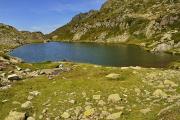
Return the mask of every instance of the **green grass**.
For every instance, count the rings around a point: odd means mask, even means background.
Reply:
[[[93,107],[97,109],[96,112],[98,113],[102,110],[97,110],[101,108],[92,98],[92,96],[97,94],[101,95],[101,99],[107,103],[107,97],[111,94],[118,93],[123,100],[122,102],[116,104],[116,105],[126,107],[123,111],[122,119],[125,120],[152,120],[156,119],[156,114],[163,108],[169,104],[163,105],[164,101],[160,101],[159,105],[149,106],[152,101],[146,101],[147,96],[145,95],[143,89],[152,92],[154,88],[142,82],[140,75],[144,75],[154,71],[161,72],[163,71],[158,69],[154,70],[147,69],[135,70],[131,69],[121,70],[120,68],[106,67],[100,67],[92,65],[85,64],[67,63],[63,63],[68,67],[72,67],[72,71],[62,73],[57,76],[53,77],[50,81],[47,76],[42,76],[25,80],[26,81],[20,81],[13,84],[12,88],[6,90],[0,91],[0,101],[6,99],[9,101],[5,103],[0,102],[0,119],[4,119],[8,115],[9,111],[16,108],[18,112],[19,111],[25,111],[20,108],[20,105],[13,105],[12,102],[17,101],[23,104],[27,99],[28,93],[32,91],[38,90],[42,94],[32,100],[34,108],[28,110],[28,114],[31,115],[36,112],[36,119],[40,115],[43,109],[48,107],[41,105],[49,99],[51,99],[50,105],[48,111],[49,117],[54,118],[62,114],[66,110],[78,106],[82,106],[84,109],[86,100],[82,95],[82,92],[85,92],[87,94],[86,98],[89,98],[88,102],[93,103]],[[47,63],[31,64],[24,63],[19,66],[25,68],[40,69],[49,68],[53,68],[60,63],[56,63],[46,62]],[[116,80],[109,79],[105,77],[107,75],[111,73],[116,73],[120,74],[120,78]],[[138,111],[145,108],[150,107],[152,111],[144,115]],[[135,92],[134,93],[134,88],[138,88],[142,90],[143,95],[137,96]],[[108,108],[114,108],[115,104],[111,104],[104,105]],[[67,101],[74,99],[76,102],[75,104],[71,104]],[[141,102],[137,102],[136,98],[140,98]],[[119,110],[113,109],[112,113],[114,112],[118,112]],[[133,74],[134,70],[138,73]],[[128,103],[125,102],[125,99],[127,99]],[[136,107],[132,108],[135,103]],[[126,98],[123,94],[127,94]],[[131,112],[127,111],[131,108]],[[175,81],[179,83],[176,79]],[[60,102],[65,101],[62,103]]]

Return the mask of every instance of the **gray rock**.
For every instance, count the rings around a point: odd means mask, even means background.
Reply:
[[[7,117],[6,116],[5,120],[25,120],[25,116],[26,118],[25,113],[13,111],[11,111]]]
[[[61,116],[62,118],[67,119],[71,116],[70,115],[68,112],[64,112]]]
[[[164,82],[164,86],[165,85],[172,87],[178,87],[178,84],[176,84],[172,81],[168,80],[165,80]]]
[[[169,50],[173,48],[173,46],[165,43],[161,43],[163,44],[156,45],[158,46],[156,47],[151,51],[156,52],[164,52]]]
[[[30,95],[27,97],[27,101],[28,99],[29,101],[33,99],[35,97]]]
[[[31,69],[27,68],[23,71],[27,72],[31,72]]]
[[[100,100],[101,96],[102,95],[93,95],[93,99],[96,100]]]
[[[40,93],[39,91],[33,91],[28,93],[33,96],[37,96],[41,94]]]
[[[110,75],[109,73],[106,77],[106,78],[113,79],[118,79],[120,76],[120,74],[112,73]]]
[[[90,107],[86,107],[85,109],[86,109],[84,113],[85,118],[86,117],[91,116],[95,113],[95,109]]]
[[[27,120],[34,120],[36,119],[32,117],[28,117]]]
[[[116,113],[115,113],[108,115],[106,119],[109,120],[115,120],[120,118],[122,113],[123,112],[118,112]]]
[[[147,109],[141,109],[140,111],[141,113],[146,114],[152,110],[149,108],[145,108]]]
[[[1,103],[5,103],[9,101],[6,99],[1,101],[3,102]]]
[[[28,101],[24,103],[21,105],[21,108],[25,109],[29,109],[33,106],[32,105],[31,101]]]
[[[74,104],[75,104],[76,101],[74,100],[70,100],[69,103]]]
[[[102,100],[101,99],[98,103],[98,105],[103,106],[107,103]]]
[[[21,79],[18,75],[14,74],[10,75],[8,75],[8,80],[21,80]]]
[[[135,88],[134,90],[138,96],[141,94],[141,90],[139,88]]]
[[[15,66],[18,71],[21,71],[23,69],[17,66]]]
[[[58,116],[53,119],[55,120],[60,120],[60,117]]]
[[[121,100],[121,99],[119,95],[120,94],[112,94],[108,96],[108,101],[111,102],[115,102],[113,103],[118,102]]]
[[[39,118],[40,120],[43,119],[43,115],[40,115]]]
[[[167,98],[167,94],[163,91],[160,89],[158,89],[153,92],[153,96],[163,98]]]

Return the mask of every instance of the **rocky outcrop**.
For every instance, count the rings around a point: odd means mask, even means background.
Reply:
[[[0,23],[0,45],[5,45],[5,46],[9,45],[7,46],[11,45],[13,47],[28,43],[35,42],[42,42],[46,40],[45,35],[42,34],[44,33],[38,32],[32,32],[24,31],[20,31],[15,28],[11,26]]]
[[[99,11],[91,11],[87,13],[80,14],[74,17],[71,22],[60,28],[59,28],[47,36],[51,39],[54,39],[76,41],[82,41],[87,42],[85,41],[96,42],[110,42],[125,43],[129,41],[133,41],[138,40],[138,43],[145,43],[145,47],[147,47],[154,50],[154,52],[159,51],[173,50],[178,48],[176,47],[179,41],[180,31],[180,4],[178,0],[108,0],[102,7]],[[174,41],[174,43],[167,46],[164,44]]]
[[[26,116],[25,117],[25,113],[18,112],[14,111],[12,111],[8,114],[10,115],[4,119],[7,120],[25,120]]]

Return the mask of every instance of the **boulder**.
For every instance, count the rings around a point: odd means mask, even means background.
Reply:
[[[67,119],[71,116],[70,115],[68,112],[64,112],[61,116],[62,118]]]
[[[134,90],[138,96],[141,94],[141,90],[139,88],[135,88]]]
[[[19,58],[17,58],[11,57],[10,60],[11,63],[21,63],[23,61]]]
[[[28,117],[27,120],[34,120],[36,119],[32,117]]]
[[[160,89],[158,89],[153,92],[153,96],[157,97],[166,98],[167,98],[167,94],[163,91]]]
[[[174,83],[174,82],[169,80],[165,80],[164,82],[164,86],[165,85],[172,87],[178,87],[178,85]]]
[[[102,100],[101,99],[98,103],[98,105],[103,106],[107,103]]]
[[[10,75],[8,75],[8,80],[21,80],[21,79],[18,75],[14,74]]]
[[[70,100],[69,103],[74,104],[77,102],[74,100]]]
[[[23,69],[17,66],[15,66],[18,71],[21,71]]]
[[[27,101],[28,99],[29,101],[33,99],[35,97],[30,95],[27,97]]]
[[[33,91],[28,93],[33,96],[37,96],[41,93],[38,91]]]
[[[77,106],[76,108],[75,106],[74,112],[76,115],[77,116],[81,113],[82,109],[82,107],[81,106]]]
[[[120,94],[112,94],[108,96],[108,101],[111,102],[115,102],[113,103],[118,102],[121,100],[121,99],[119,95]]]
[[[102,95],[93,95],[93,99],[96,100],[100,100],[101,96]]]
[[[141,113],[146,114],[152,110],[149,108],[145,108],[147,109],[141,109],[140,111]]]
[[[109,120],[115,120],[120,118],[122,113],[123,112],[118,112],[116,113],[115,113],[108,115],[106,119]]]
[[[23,71],[27,72],[31,72],[31,69],[27,68]]]
[[[7,117],[6,116],[5,120],[25,120],[26,116],[25,113],[21,112],[11,111]]]
[[[24,103],[21,105],[21,108],[25,109],[29,109],[33,106],[32,105],[31,101],[28,101]]]
[[[109,73],[106,77],[106,78],[113,79],[118,79],[120,76],[120,74],[112,73],[110,75]]]
[[[158,52],[164,52],[169,50],[173,48],[173,46],[165,43],[163,43],[158,45],[151,51]]]
[[[95,112],[94,108],[87,108],[85,112],[84,111],[84,116],[89,117],[87,116],[92,116]]]

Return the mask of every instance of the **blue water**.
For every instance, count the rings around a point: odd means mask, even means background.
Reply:
[[[167,65],[171,62],[175,60],[180,60],[180,56],[174,56],[167,54],[155,54],[148,52],[137,46],[131,45],[112,44],[110,45],[103,44],[89,43],[73,43],[53,42],[48,42],[50,43],[35,44],[31,44],[25,45],[15,49],[9,53],[12,56],[18,57],[22,59],[27,62],[33,62],[54,61],[59,61],[66,60],[76,62],[89,63],[102,65],[113,66],[136,66],[155,67],[163,67]]]

